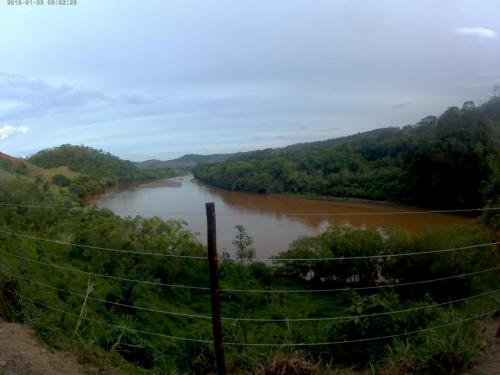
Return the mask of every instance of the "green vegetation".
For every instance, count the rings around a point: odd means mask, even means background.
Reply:
[[[461,108],[451,107],[438,117],[428,116],[415,125],[410,125],[400,128],[385,128],[327,141],[295,145],[279,149],[268,149],[240,155],[222,163],[198,165],[194,170],[195,177],[212,185],[232,190],[242,190],[262,193],[271,192],[322,196],[351,197],[402,202],[430,207],[457,208],[481,207],[492,197],[500,196],[500,97],[495,97],[477,107],[471,102],[466,102]]]
[[[65,167],[78,175],[70,176],[63,173],[56,174],[52,176],[52,182],[57,185],[68,188],[71,193],[80,197],[101,193],[108,187],[121,183],[138,182],[172,176],[176,173],[170,168],[161,168],[141,170],[132,162],[124,160],[103,151],[84,146],[63,145],[50,149],[43,150],[28,158],[28,162],[41,168],[46,169],[51,169]]]
[[[0,184],[0,202],[76,207],[70,210],[17,207],[3,207],[0,211],[0,230],[73,243],[71,246],[1,233],[0,312],[3,318],[29,323],[41,338],[57,348],[76,350],[84,357],[102,367],[117,366],[133,373],[181,374],[208,373],[214,370],[214,355],[210,344],[171,339],[132,331],[137,330],[159,334],[206,340],[211,340],[210,320],[161,314],[143,308],[210,316],[210,299],[207,291],[164,286],[157,283],[200,286],[208,286],[207,263],[202,259],[161,257],[139,254],[144,252],[205,257],[207,251],[179,221],[163,221],[158,218],[120,218],[108,210],[81,210],[79,199],[65,187],[17,174]],[[225,345],[230,373],[278,373],[277,366],[319,374],[348,373],[348,368],[361,369],[371,368],[381,372],[388,368],[397,373],[453,374],[471,365],[480,348],[480,325],[474,321],[456,322],[498,308],[498,304],[488,295],[452,304],[446,302],[471,296],[500,287],[498,272],[490,272],[469,277],[396,288],[316,293],[258,293],[224,292],[222,296],[222,316],[285,320],[281,322],[223,321],[224,341],[245,343],[286,343],[348,341],[420,330],[424,332],[390,339],[291,349],[276,347],[244,347]],[[221,288],[277,290],[351,288],[417,281],[488,269],[500,265],[500,252],[494,247],[403,257],[318,262],[314,261],[288,262],[288,258],[303,258],[382,255],[450,248],[491,241],[496,232],[492,229],[462,228],[428,231],[415,238],[399,232],[388,232],[386,238],[376,231],[332,227],[319,236],[299,238],[270,265],[249,261],[253,256],[252,241],[243,228],[236,228],[235,246],[242,251],[242,263],[223,258],[220,271]],[[87,314],[75,333],[89,280],[96,285],[86,306]],[[291,318],[340,317],[352,318],[321,321],[286,321]],[[120,253],[84,247],[80,245],[122,249],[138,253]],[[100,277],[96,274],[155,283],[149,284]],[[89,272],[94,275],[52,267],[48,264]],[[128,328],[115,328],[95,321]]]
[[[236,236],[232,243],[236,250],[236,258],[240,260],[251,260],[255,258],[256,252],[253,246],[253,240],[247,233],[245,228],[241,225],[235,225],[236,232]]]

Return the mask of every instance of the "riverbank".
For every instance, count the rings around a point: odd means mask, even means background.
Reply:
[[[363,198],[326,196],[312,194],[280,193],[269,192],[263,193],[248,191],[236,190],[232,190],[210,184],[209,182],[197,179],[193,176],[197,183],[202,184],[210,188],[219,189],[230,192],[236,192],[250,194],[269,196],[283,196],[300,199],[304,199],[335,204],[347,204],[354,207],[370,208],[374,206],[379,206],[383,209],[391,208],[395,211],[402,212],[420,213],[433,212],[437,212],[447,214],[447,211],[452,211],[451,215],[458,215],[470,218],[475,218],[478,216],[478,212],[472,211],[467,212],[466,210],[462,211],[458,210],[447,210],[440,207],[423,207],[408,205],[403,202],[384,200],[375,200]]]
[[[362,200],[349,201],[343,200],[310,199],[306,197],[289,194],[262,194],[232,191],[214,187],[195,180],[192,175],[185,175],[180,177],[165,179],[152,183],[123,186],[119,189],[113,189],[89,202],[103,208],[107,208],[122,216],[141,214],[146,217],[158,216],[166,220],[177,219],[187,223],[188,228],[198,234],[199,241],[205,242],[206,236],[205,202],[215,202],[218,222],[219,249],[232,252],[236,225],[243,225],[254,240],[254,245],[259,256],[271,256],[287,249],[292,242],[301,236],[313,236],[323,232],[329,225],[345,225],[357,228],[371,228],[389,230],[393,228],[403,230],[413,235],[421,233],[427,227],[447,227],[457,225],[473,226],[473,219],[467,216],[435,213],[413,207]],[[418,214],[407,214],[410,212],[418,212]]]
[[[137,188],[144,186],[145,187],[160,187],[164,186],[175,187],[180,187],[181,184],[172,180],[181,177],[186,176],[186,173],[181,175],[175,175],[167,177],[163,177],[155,179],[143,181],[138,181],[123,183],[116,184],[109,187],[103,192],[95,194],[82,198],[82,203],[84,207],[92,207],[99,198],[108,194],[118,193],[121,192]]]

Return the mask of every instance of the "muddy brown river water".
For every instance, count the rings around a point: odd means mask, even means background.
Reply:
[[[472,225],[472,218],[455,214],[429,213],[424,210],[399,205],[361,201],[336,201],[316,200],[281,194],[268,194],[264,195],[242,192],[234,192],[208,186],[195,180],[190,176],[161,180],[106,193],[93,200],[91,204],[110,209],[121,216],[140,215],[147,217],[159,216],[165,219],[183,219],[190,229],[197,233],[202,242],[206,242],[206,231],[205,202],[215,202],[217,217],[217,231],[219,252],[223,249],[233,252],[232,240],[235,234],[235,225],[242,224],[253,238],[258,256],[270,256],[288,248],[289,244],[299,236],[319,234],[331,224],[348,225],[360,228],[372,227],[382,230],[386,227],[395,227],[415,235],[429,226],[452,226],[456,224]],[[407,214],[408,211],[417,211],[419,214]]]

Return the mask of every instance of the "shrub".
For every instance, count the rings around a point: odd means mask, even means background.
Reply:
[[[417,313],[408,313],[388,314],[393,311],[428,305],[429,301],[418,304],[414,303],[410,306],[400,304],[398,295],[394,293],[389,293],[384,295],[376,294],[365,296],[354,295],[351,305],[344,310],[344,316],[352,316],[352,318],[338,321],[333,323],[328,332],[328,341],[348,341],[388,336],[407,331],[417,330],[427,326],[428,322],[435,318],[433,309],[422,310]],[[331,355],[342,362],[364,365],[381,357],[385,350],[379,339],[363,342],[356,342],[352,344],[344,344],[333,347]]]
[[[320,375],[320,368],[319,364],[314,363],[307,359],[304,353],[300,352],[295,352],[287,355],[278,353],[271,358],[266,365],[261,367],[257,374],[264,375],[280,375],[284,374],[291,375]]]
[[[480,349],[480,332],[477,321],[459,325],[452,325],[434,330],[429,330],[417,337],[413,337],[406,340],[396,340],[386,348],[386,356],[384,360],[382,373],[391,375],[416,374],[438,375],[443,374],[459,374],[471,366]],[[461,319],[450,312],[441,319],[441,324],[451,323],[456,319]]]
[[[8,321],[22,322],[24,317],[22,300],[20,294],[21,287],[19,281],[10,277],[0,280],[0,316]]]
[[[62,187],[66,187],[69,186],[71,181],[65,176],[60,174],[57,174],[52,177],[52,182],[57,185]]]

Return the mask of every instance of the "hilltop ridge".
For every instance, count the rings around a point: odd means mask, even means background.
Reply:
[[[477,107],[470,101],[464,103],[462,107],[450,107],[438,116],[427,116],[415,125],[378,129],[345,137],[316,142],[297,144],[282,148],[267,149],[246,153],[219,163],[198,165],[194,170],[195,177],[209,184],[227,189],[263,193],[269,192],[370,199],[407,203],[420,206],[449,208],[478,207],[500,195],[500,97],[493,97],[487,102]]]
[[[19,161],[20,160],[16,158],[2,152],[0,152],[0,159],[7,160],[8,160],[14,163],[18,163]]]
[[[180,157],[174,159],[162,161],[157,159],[152,159],[140,162],[135,162],[136,166],[141,169],[162,168],[190,168],[194,167],[199,164],[207,163],[208,164],[222,162],[241,155],[245,153],[239,152],[235,153],[221,154],[210,154],[206,155],[198,154],[186,154]]]

